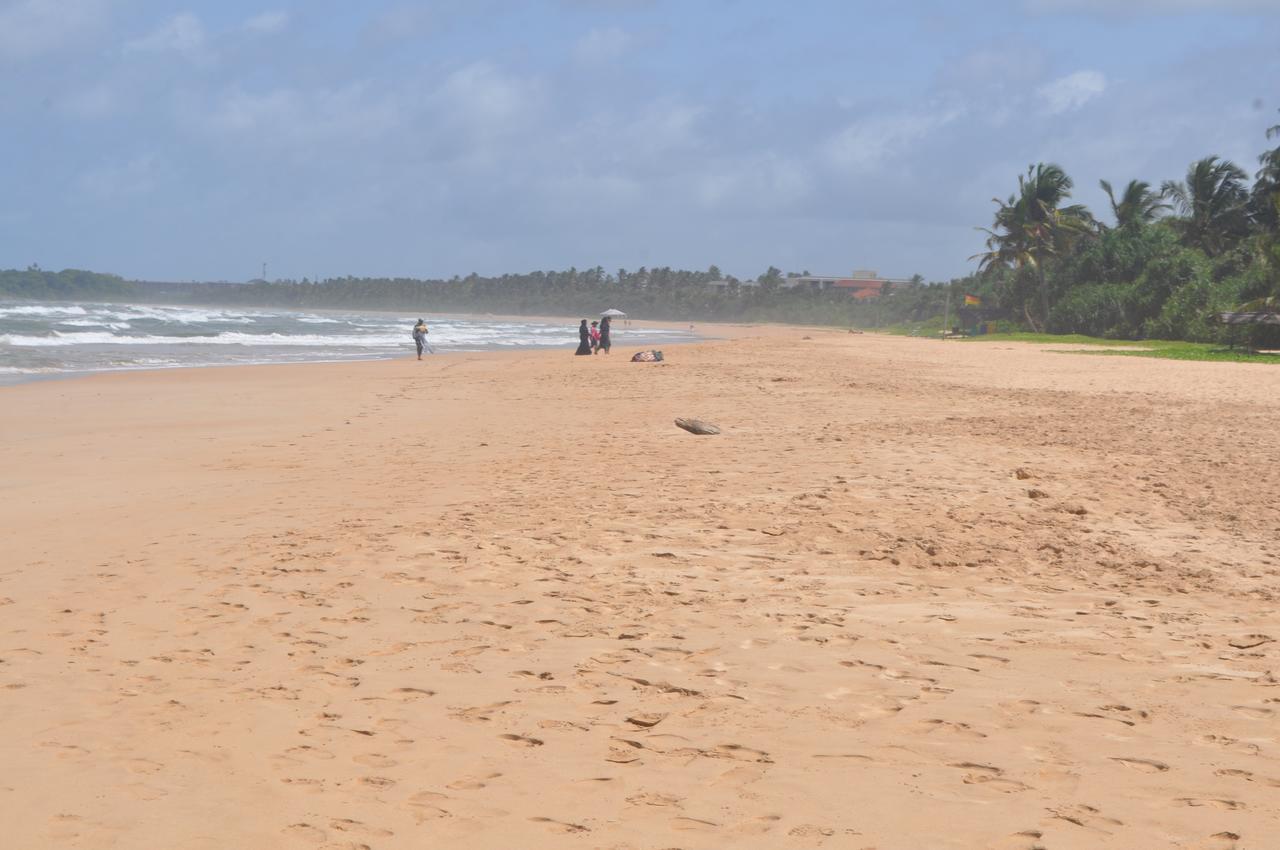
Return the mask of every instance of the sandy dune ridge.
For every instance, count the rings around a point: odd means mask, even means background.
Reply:
[[[663,365],[546,353],[120,375],[0,389],[4,513],[0,605],[0,845],[24,848],[878,848],[1184,848],[1266,850],[1280,837],[1280,475],[1280,370],[1244,365],[1096,357],[1006,346],[775,329],[670,351]],[[723,435],[697,438],[673,427],[677,415],[717,421]]]

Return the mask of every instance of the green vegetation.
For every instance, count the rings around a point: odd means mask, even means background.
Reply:
[[[1216,343],[1202,343],[1166,340],[1143,340],[1139,341],[1107,339],[1079,334],[1058,334],[1022,332],[983,335],[959,340],[970,343],[991,342],[1023,342],[1075,346],[1097,346],[1099,350],[1078,352],[1093,355],[1139,357],[1166,359],[1207,361],[1253,362],[1280,364],[1280,353],[1257,352],[1242,348],[1225,347]]]
[[[1267,324],[1227,327],[1218,322],[1218,313],[1237,311],[1280,313],[1280,147],[1262,153],[1252,187],[1247,172],[1235,164],[1212,155],[1191,163],[1183,180],[1165,180],[1158,193],[1145,180],[1130,180],[1118,197],[1108,181],[1099,182],[1109,198],[1114,225],[1099,222],[1083,207],[1067,204],[1074,183],[1057,165],[1039,164],[1018,179],[1018,192],[998,204],[978,273],[962,281],[965,293],[982,297],[983,309],[962,311],[956,324],[971,326],[990,318],[1012,319],[1035,331],[1119,339],[1150,339],[1280,348],[1280,326]],[[1203,359],[1239,359],[1234,352],[1180,348],[1175,356]],[[1269,140],[1280,136],[1279,125],[1266,133]]]
[[[137,294],[139,288],[118,276],[71,269],[55,272],[45,271],[34,265],[25,270],[0,270],[0,297],[8,297],[37,300],[67,300],[89,298],[126,298]]]

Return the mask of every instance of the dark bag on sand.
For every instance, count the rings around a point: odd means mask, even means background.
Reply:
[[[664,360],[662,351],[658,350],[650,350],[636,353],[631,359],[631,362],[661,362]]]

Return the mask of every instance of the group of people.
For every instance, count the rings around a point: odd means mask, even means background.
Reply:
[[[588,326],[588,320],[583,319],[579,328],[580,342],[575,355],[591,355],[601,352],[610,353],[611,345],[611,317],[606,316],[598,321],[592,321]],[[428,341],[428,328],[423,318],[419,318],[412,331],[412,335],[417,351],[417,359],[421,361],[424,350],[432,354],[436,353]]]
[[[580,342],[575,355],[592,355],[602,351],[608,355],[611,348],[611,317],[606,316],[597,322],[593,320],[588,327],[588,320],[582,319],[579,330]]]

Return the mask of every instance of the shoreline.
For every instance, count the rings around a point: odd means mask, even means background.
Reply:
[[[293,364],[314,365],[396,360],[404,356],[413,357],[413,345],[406,343],[407,353],[358,355],[308,360],[267,360],[243,363],[219,363],[173,364],[161,366],[106,366],[99,368],[41,372],[15,372],[0,376],[0,389],[49,380],[75,380],[108,374],[233,367],[237,368]],[[248,307],[244,308],[202,304],[172,305],[157,302],[144,305],[185,309],[237,309],[295,313],[306,315],[357,315],[375,317],[404,317],[401,312],[372,310],[352,311],[338,309],[298,310],[287,308]],[[558,317],[521,317],[490,314],[432,313],[436,319],[488,322],[526,322],[533,324],[558,325],[568,321]],[[527,347],[497,347],[474,349],[437,350],[433,355],[463,355],[490,352],[520,353],[534,351],[559,351],[563,349],[545,345],[531,345]],[[624,344],[626,332],[651,330],[685,332],[675,323],[634,319],[628,327],[620,329]],[[715,339],[691,332],[692,338],[664,341],[650,345],[682,345]],[[67,302],[35,301],[31,303],[56,304],[127,304],[135,302],[100,302],[81,299]],[[576,343],[564,343],[571,352]],[[580,320],[573,320],[574,331]]]

